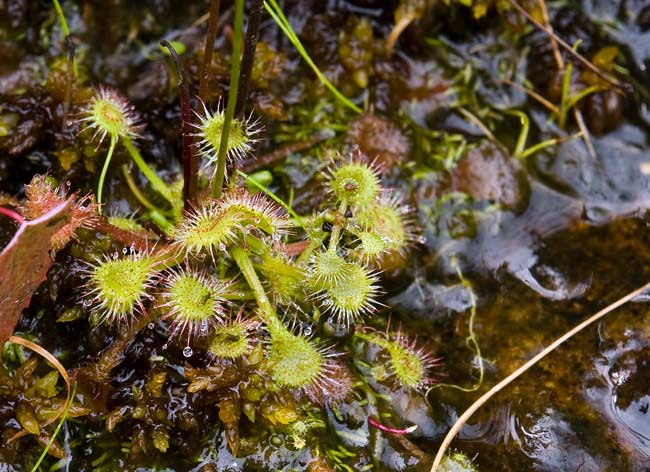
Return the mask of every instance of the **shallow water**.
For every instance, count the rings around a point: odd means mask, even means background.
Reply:
[[[501,215],[497,210],[479,224],[474,238],[449,245],[434,240],[434,248],[446,248],[436,259],[434,273],[419,280],[427,301],[417,300],[418,290],[409,289],[410,296],[397,297],[398,312],[439,323],[447,332],[440,337],[448,340],[447,365],[454,383],[470,386],[475,380],[456,370],[464,363],[469,370],[472,356],[463,342],[467,332],[467,297],[462,297],[462,286],[442,291],[438,281],[441,271],[449,273],[448,261],[454,255],[464,262],[464,275],[474,281],[479,300],[476,329],[486,366],[486,379],[479,392],[465,393],[443,389],[433,393],[430,402],[442,401],[448,404],[446,423],[450,424],[479,394],[517,368],[541,348],[586,317],[647,281],[649,268],[646,254],[648,181],[638,168],[648,160],[641,143],[629,143],[642,133],[631,127],[620,130],[616,135],[597,140],[598,160],[594,161],[580,151],[560,149],[557,155],[539,157],[533,164],[539,175],[532,178],[530,202],[521,216]],[[484,470],[646,470],[650,450],[645,425],[647,376],[641,371],[648,344],[646,297],[640,297],[576,336],[484,406],[463,430],[455,447],[478,454],[477,462]]]

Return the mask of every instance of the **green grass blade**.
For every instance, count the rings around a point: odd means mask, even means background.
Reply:
[[[327,87],[337,99],[343,103],[343,104],[357,113],[362,113],[362,110],[341,93],[325,76],[315,64],[304,47],[281,9],[278,5],[275,0],[265,0],[264,5],[267,11],[287,37],[305,61],[312,69],[321,83]]]
[[[39,457],[39,458],[33,467],[31,472],[36,472],[49,451],[57,436],[59,432],[69,413],[71,407],[74,400],[74,396],[76,391],[76,382],[73,386],[72,392],[70,396],[70,400],[64,411],[62,416],[50,439],[47,446],[43,451]]]
[[[235,5],[234,30],[231,60],[231,72],[228,99],[218,153],[217,169],[216,169],[214,182],[212,184],[212,196],[217,199],[221,196],[225,174],[226,155],[228,144],[230,129],[234,114],[238,90],[240,70],[243,21],[244,0],[236,0]]]
[[[59,18],[64,34],[66,38],[71,35],[69,27],[63,11],[61,6],[58,0],[53,0],[53,4]],[[75,78],[78,78],[79,74],[77,62],[75,57],[72,58],[73,66],[73,73]]]

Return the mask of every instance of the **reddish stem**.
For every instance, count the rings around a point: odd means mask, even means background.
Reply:
[[[207,98],[210,68],[217,31],[220,6],[220,0],[211,0],[209,23],[204,50],[203,61],[201,69],[199,88],[199,97],[202,101],[207,102]]]
[[[253,0],[248,18],[248,23],[242,59],[239,81],[239,92],[237,98],[234,116],[237,117],[244,113],[248,93],[249,83],[253,65],[257,42],[258,42],[261,20],[264,9],[264,4],[263,0]]]
[[[397,435],[405,435],[411,433],[417,429],[417,425],[412,426],[404,429],[397,429],[389,427],[379,423],[371,417],[368,418],[368,423],[374,427],[384,432]]]
[[[184,174],[184,182],[183,193],[185,209],[189,210],[196,197],[197,186],[198,166],[197,156],[192,152],[191,121],[191,108],[189,94],[189,86],[185,76],[181,62],[179,57],[173,46],[167,40],[163,40],[159,43],[164,47],[167,48],[175,64],[179,78],[179,88],[182,124],[182,159]]]
[[[24,222],[24,218],[18,213],[12,210],[2,207],[0,207],[0,214],[4,215],[14,220],[19,224],[22,225]]]
[[[269,167],[276,162],[288,156],[289,154],[301,152],[333,136],[328,133],[323,131],[318,131],[305,140],[291,143],[275,150],[258,158],[253,158],[247,159],[240,163],[237,167],[246,173],[251,173],[260,169]]]

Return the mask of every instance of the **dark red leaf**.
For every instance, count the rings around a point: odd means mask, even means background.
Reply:
[[[52,264],[50,253],[51,238],[70,221],[73,200],[69,199],[58,205],[45,214],[33,220],[23,223],[10,242],[0,254],[0,347],[12,335],[21,313],[29,304],[32,296],[38,287],[46,278],[46,274]]]

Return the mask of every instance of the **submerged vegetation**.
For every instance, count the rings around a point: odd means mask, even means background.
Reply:
[[[646,53],[626,43],[626,35],[648,29],[645,9],[634,19],[627,3],[619,9],[531,0],[392,1],[352,0],[323,5],[270,0],[193,2],[180,8],[163,1],[34,3],[0,1],[0,169],[0,332],[0,461],[2,470],[302,470],[307,471],[430,470],[578,470],[608,470],[612,463],[636,471],[647,448],[639,419],[622,406],[642,441],[629,445],[598,420],[596,394],[605,388],[599,375],[607,369],[609,393],[643,412],[645,398],[625,390],[627,375],[643,386],[636,369],[610,343],[647,358],[642,334],[600,331],[598,352],[589,340],[560,368],[542,364],[544,382],[534,379],[461,431],[453,450],[446,449],[464,422],[447,431],[477,397],[490,399],[498,382],[525,362],[591,310],[647,280],[649,266],[644,256],[629,261],[630,273],[603,253],[599,240],[610,243],[613,260],[640,246],[648,197],[647,126]],[[588,380],[555,385],[570,370]],[[561,409],[548,392],[570,392]],[[615,436],[617,448],[595,449]],[[606,289],[618,276],[622,292]]]

